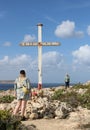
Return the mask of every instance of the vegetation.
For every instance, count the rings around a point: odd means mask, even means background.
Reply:
[[[56,91],[55,91],[54,95],[52,97],[53,100],[62,100],[62,98],[64,95],[64,89],[60,89]]]
[[[74,86],[74,87],[69,90],[71,91],[65,91],[67,90],[60,89],[56,91],[55,92],[53,96],[52,97],[53,100],[60,100],[62,102],[66,102],[70,105],[75,108],[79,106],[79,105],[88,109],[90,109],[90,85],[78,85]],[[80,94],[76,91],[80,89],[87,89],[85,93],[84,94]]]
[[[0,110],[0,130],[31,130],[33,126],[35,129],[35,126],[31,125],[25,126],[23,123],[22,125],[21,118],[18,116],[12,116],[10,112],[5,110]]]
[[[79,95],[78,98],[81,106],[84,107],[88,109],[90,109],[90,90],[87,90],[83,95]]]
[[[81,84],[77,84],[72,87],[75,89],[81,89],[79,88],[84,89],[90,89],[90,84],[86,85]]]
[[[8,95],[0,97],[0,103],[10,103],[16,98],[13,96]]]
[[[0,130],[20,130],[18,129],[21,124],[20,120],[21,119],[15,116],[12,117],[9,111],[0,110]]]

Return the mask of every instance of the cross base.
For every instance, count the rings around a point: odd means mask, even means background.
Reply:
[[[40,83],[38,83],[38,90],[42,89],[42,84]]]

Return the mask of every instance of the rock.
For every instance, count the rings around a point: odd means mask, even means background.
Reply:
[[[36,113],[31,113],[30,117],[29,118],[33,120],[34,119],[38,119],[38,114]]]
[[[61,102],[60,106],[55,110],[55,116],[60,118],[60,119],[64,118],[63,119],[67,117],[69,114],[69,113],[71,110],[67,105],[65,102]]]
[[[48,111],[43,114],[44,119],[46,117],[50,118],[54,118],[55,116],[55,114],[50,112],[51,111]]]
[[[47,102],[48,100],[47,96],[46,98],[45,96],[43,99],[44,102]]]
[[[42,89],[40,90],[38,90],[37,94],[38,96],[43,97],[44,93]]]
[[[44,115],[45,114],[43,114],[40,112],[38,112],[38,119],[42,119]]]
[[[47,116],[42,117],[45,119],[49,119],[49,118],[48,114]]]
[[[85,108],[83,108],[79,107],[78,110],[79,111],[71,112],[69,116],[69,120],[72,122],[80,122],[82,124],[86,124],[90,123],[90,110],[88,110]]]
[[[90,80],[85,83],[82,85],[90,85]]]
[[[10,103],[1,103],[0,106],[0,110],[7,110],[7,108],[9,104]]]
[[[19,127],[20,130],[38,130],[35,125],[31,124],[32,125],[27,125],[21,124]]]
[[[31,125],[29,125],[25,128],[27,128],[27,130],[39,130],[35,127],[37,126]]]
[[[55,93],[55,87],[51,88],[50,87],[50,91],[54,91]]]
[[[30,113],[37,113],[38,112],[38,108],[31,108],[31,110],[28,110],[32,112]]]
[[[55,115],[60,118],[64,117],[63,116],[63,113],[61,109],[61,107],[58,107],[55,112]]]
[[[41,109],[43,108],[43,104],[37,103],[33,103],[32,105],[34,108]]]
[[[79,122],[81,120],[80,115],[77,115],[80,113],[76,112],[71,112],[70,115],[69,120],[72,122]]]
[[[50,118],[54,118],[55,117],[53,113],[52,115],[51,113],[47,116]]]
[[[73,109],[70,105],[65,102],[61,102],[60,106],[63,108],[65,108],[67,111],[72,112],[73,110]],[[62,110],[63,110],[63,109],[62,108]]]
[[[59,119],[60,119],[60,118],[56,116],[55,118],[56,120]]]
[[[82,95],[87,91],[87,89],[83,89],[81,88],[76,92]]]
[[[59,107],[61,103],[60,101],[56,100],[54,101],[53,102],[53,106],[55,109]]]
[[[14,110],[17,103],[17,100],[15,98],[13,102],[12,100],[12,103],[9,103],[7,107],[7,110],[12,110],[13,111]]]

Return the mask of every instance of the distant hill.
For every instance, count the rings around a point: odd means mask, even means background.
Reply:
[[[14,80],[0,80],[0,84],[13,84],[14,82]]]

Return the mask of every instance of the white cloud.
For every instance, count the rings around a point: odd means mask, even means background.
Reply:
[[[2,76],[0,77],[2,80],[2,78],[6,77],[6,79],[13,79],[18,75],[16,74],[20,71],[18,70],[25,69],[27,73],[28,73],[30,77],[34,77],[31,79],[36,80],[38,75],[37,72],[38,74],[38,62],[37,58],[38,57],[34,58],[29,55],[25,54],[20,54],[22,55],[14,56],[16,57],[5,56],[1,59],[0,60],[0,70],[3,75],[3,77]],[[43,69],[44,77],[47,73],[46,79],[47,81],[47,76],[50,75],[51,71],[53,73],[54,70],[58,72],[59,72],[58,70],[60,69],[63,63],[63,57],[59,52],[53,51],[52,52],[48,52],[44,53],[42,57],[43,61]]]
[[[87,29],[87,32],[90,37],[90,24]]]
[[[2,59],[0,59],[0,65],[7,64],[9,60],[9,57],[8,56],[4,56],[4,58]]]
[[[54,51],[51,51],[43,53],[42,60],[43,58],[43,82],[53,82],[51,83],[58,82],[64,82],[64,77],[66,72],[68,72],[70,75],[72,80],[71,81],[71,82],[75,81],[74,82],[87,80],[88,77],[90,77],[90,73],[87,68],[88,68],[87,66],[83,68],[81,65],[81,64],[85,64],[87,65],[90,58],[90,46],[88,45],[84,45],[86,46],[82,46],[77,50],[73,51],[74,62],[75,61],[77,61],[73,64],[76,65],[76,66],[72,69],[72,64],[68,64],[64,62],[64,58],[63,55],[58,52]],[[1,73],[0,77],[1,81],[3,79],[14,79],[18,76],[19,72],[21,69],[25,69],[27,73],[27,75],[31,80],[31,82],[37,82],[38,80],[38,67],[37,58],[38,57],[34,58],[29,55],[25,54],[21,54],[13,57],[9,56],[5,56],[2,58],[0,58],[0,73]],[[84,78],[82,80],[81,73],[81,72],[85,74]],[[77,65],[80,66],[77,69]],[[74,68],[75,71],[73,71]],[[84,61],[83,59],[84,57]],[[88,76],[87,74],[88,72]]]
[[[65,38],[77,37],[81,37],[85,34],[81,31],[75,31],[75,22],[67,20],[68,21],[64,21],[59,25],[58,25],[55,31],[55,35],[58,37]]]
[[[1,66],[4,71],[5,69],[6,68],[12,68],[13,66],[13,69],[22,68],[28,68],[30,64],[31,62],[32,64],[32,61],[31,56],[25,54],[19,55],[11,58],[8,56],[4,56],[4,58],[2,59],[0,59],[0,68],[1,70]],[[3,67],[3,65],[4,65],[4,66]]]
[[[73,33],[75,34],[72,36],[78,37],[76,38],[80,38],[84,36],[84,35],[83,31],[78,31]]]
[[[29,63],[31,60],[31,56],[25,55],[27,54],[23,54],[19,56],[17,56],[14,58],[10,60],[10,64],[13,65],[20,65],[29,64]]]
[[[8,47],[12,46],[11,45],[11,42],[5,42],[3,45],[3,46]]]
[[[85,65],[90,66],[90,59],[89,61],[90,57],[90,46],[86,44],[87,45],[82,46],[77,50],[73,51],[72,54],[74,58],[74,63],[77,64],[81,64]]]
[[[33,35],[26,34],[24,37],[24,42],[31,42],[35,41],[36,37]]]
[[[42,59],[43,57],[43,66],[44,68],[48,68],[49,66],[49,69],[53,67],[57,67],[55,68],[59,67],[60,67],[60,66],[63,62],[63,55],[58,52],[54,51],[52,51],[50,52],[44,53]]]

